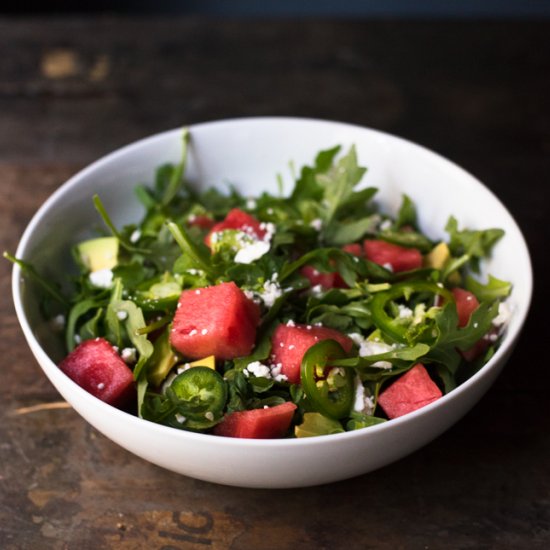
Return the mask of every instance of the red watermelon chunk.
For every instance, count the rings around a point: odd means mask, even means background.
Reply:
[[[323,289],[340,288],[347,288],[346,284],[338,272],[322,272],[310,265],[305,265],[300,269],[300,273],[310,281],[312,287],[320,285]]]
[[[117,407],[124,407],[135,394],[134,378],[131,369],[127,366],[108,341],[102,338],[98,338],[81,342],[59,365],[60,369],[81,387],[103,401]]]
[[[364,253],[363,249],[361,245],[357,243],[352,243],[344,246],[342,248],[344,251],[358,257],[363,257]]]
[[[401,272],[416,269],[422,267],[422,254],[417,248],[408,248],[384,241],[372,239],[366,239],[363,244],[366,258],[384,267],[389,268],[394,272]]]
[[[211,229],[216,223],[213,219],[208,216],[204,215],[193,215],[188,218],[187,222],[190,227],[199,227],[200,229],[207,230]]]
[[[170,344],[186,358],[197,359],[211,355],[219,359],[225,360],[249,354],[254,346],[256,335],[256,330],[260,320],[260,311],[258,305],[248,299],[233,281],[209,287],[183,291],[180,297],[170,336]]]
[[[440,398],[443,394],[438,387],[431,379],[428,373],[423,365],[419,363],[399,378],[379,395],[378,403],[390,419],[396,418],[402,416],[427,405]]]
[[[221,436],[243,438],[268,439],[284,437],[289,429],[292,418],[297,407],[293,402],[286,402],[285,403],[268,408],[257,409],[233,412],[225,416],[223,420],[213,428],[213,434]]]
[[[479,302],[473,293],[464,289],[458,287],[451,290],[455,301],[458,317],[458,327],[465,327],[468,323],[472,314],[477,308],[479,306]]]
[[[300,383],[300,373],[301,363],[304,355],[309,348],[320,341],[330,339],[337,341],[343,348],[346,352],[350,351],[353,345],[353,341],[346,335],[336,330],[324,327],[297,324],[293,325],[283,324],[279,324],[275,330],[272,337],[272,352],[271,359],[272,363],[276,365],[281,364],[281,374],[285,375],[290,383],[296,384]]]
[[[237,208],[230,211],[224,220],[215,224],[205,238],[205,242],[209,247],[211,244],[211,238],[214,233],[223,231],[227,229],[234,229],[241,230],[259,240],[263,239],[267,232],[262,226],[261,222],[251,215]]]

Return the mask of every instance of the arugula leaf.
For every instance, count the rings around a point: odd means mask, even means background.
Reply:
[[[164,190],[161,201],[161,206],[167,206],[174,198],[178,193],[182,185],[183,176],[185,169],[187,157],[187,145],[189,141],[189,132],[186,128],[183,130],[182,141],[183,145],[182,158],[181,162],[173,168],[168,184]]]
[[[319,152],[315,160],[313,167],[305,166],[302,168],[300,177],[295,183],[294,189],[289,199],[290,204],[297,204],[306,199],[316,201],[320,201],[323,195],[323,188],[317,181],[317,176],[328,171],[341,148],[340,146],[336,146],[331,149]]]
[[[362,178],[367,169],[358,166],[355,146],[352,146],[348,154],[344,156],[333,166],[325,173],[316,175],[316,180],[323,190],[323,196],[322,203],[324,208],[323,213],[323,219],[325,227],[325,231],[330,235],[330,226],[335,218],[339,208],[351,198],[354,188]]]
[[[474,293],[479,301],[490,301],[499,299],[503,299],[509,296],[511,292],[512,286],[510,282],[503,281],[496,278],[489,274],[487,284],[485,285],[468,275],[465,280],[465,285],[466,289]]]
[[[488,332],[491,327],[492,321],[498,313],[498,302],[494,302],[482,302],[478,308],[472,313],[468,325],[462,328],[458,328],[458,315],[454,302],[447,303],[435,316],[435,328],[437,335],[435,342],[426,357],[427,360],[442,364],[454,375],[461,361],[461,357],[458,350],[464,351],[469,349]]]
[[[395,229],[399,229],[405,226],[417,227],[417,216],[416,207],[414,203],[411,198],[407,195],[403,193],[402,199],[402,203],[398,212],[394,225]]]
[[[471,230],[467,229],[459,230],[457,219],[451,216],[448,221],[445,230],[449,233],[450,237],[449,247],[452,255],[456,257],[464,255],[469,256],[471,268],[475,273],[479,272],[479,260],[489,256],[494,245],[503,237],[504,233],[502,229],[493,228],[485,230]]]

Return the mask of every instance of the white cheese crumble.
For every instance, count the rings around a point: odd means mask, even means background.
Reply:
[[[391,272],[393,272],[393,267],[391,263],[385,262],[387,263],[382,264],[382,268],[383,267],[387,270]]]
[[[89,279],[92,285],[99,288],[111,288],[113,281],[113,272],[109,269],[104,269],[96,271],[89,273]]]
[[[212,421],[214,420],[214,415],[211,411],[207,411],[204,415],[207,420]]]
[[[272,307],[275,302],[282,294],[282,290],[280,286],[277,282],[271,281],[266,281],[263,286],[263,291],[258,295],[264,303],[267,308]]]
[[[66,320],[65,316],[63,314],[59,314],[52,318],[51,321],[52,328],[57,331],[61,331],[65,328]]]
[[[405,319],[410,318],[413,316],[413,311],[409,308],[401,304],[398,304],[398,309],[399,313],[398,314],[399,318]]]
[[[247,377],[251,376],[267,378],[270,379],[271,377],[271,369],[267,366],[263,364],[259,361],[254,361],[247,365],[247,367],[243,370],[243,374]]]
[[[392,225],[392,221],[389,219],[385,219],[380,223],[379,228],[382,231],[386,231],[390,229]]]
[[[186,421],[186,417],[180,414],[181,413],[177,413],[176,412],[175,417],[178,423],[182,424]]]
[[[512,314],[511,308],[504,301],[499,304],[498,312],[497,316],[493,319],[492,324],[498,327],[503,327],[503,328],[509,324]]]
[[[131,243],[135,243],[139,240],[141,236],[141,232],[139,229],[135,229],[130,236],[130,241]]]
[[[97,384],[97,389],[99,390],[103,390],[105,388],[105,384],[102,382],[101,382]]]
[[[322,228],[322,221],[320,218],[316,218],[310,222],[310,226],[316,230],[316,231],[320,231]]]
[[[208,329],[204,328],[206,329],[202,329],[201,331],[201,335],[204,335],[208,334]]]
[[[121,353],[121,357],[125,363],[134,363],[136,360],[136,348],[131,347],[133,348],[124,348]]]
[[[241,264],[249,264],[259,259],[269,251],[270,247],[270,242],[261,240],[263,241],[254,241],[251,243],[245,245],[240,249],[238,251],[234,258],[234,262]]]
[[[246,208],[250,210],[251,210],[255,209],[257,205],[256,200],[255,200],[252,198],[248,198],[246,202]]]
[[[123,310],[119,310],[116,314],[118,319],[122,321],[128,318],[128,313],[127,312]]]
[[[380,341],[374,341],[365,339],[360,333],[353,333],[348,335],[359,348],[359,355],[362,357],[366,357],[389,352],[393,350],[395,347]],[[390,369],[393,365],[387,361],[377,361],[371,365],[379,368]]]
[[[374,413],[374,400],[372,397],[365,394],[365,389],[362,382],[359,377],[356,377],[355,399],[354,401],[353,410],[357,412],[363,413],[370,416]]]
[[[76,344],[80,344],[82,340],[81,339],[80,335],[76,334],[74,336],[74,340]]]
[[[313,286],[310,290],[312,295],[318,297],[322,295],[324,291],[324,290],[321,284],[320,284]]]

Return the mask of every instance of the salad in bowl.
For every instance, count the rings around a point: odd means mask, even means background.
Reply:
[[[228,483],[228,475],[204,475],[196,459],[208,448],[244,449],[253,442],[256,455],[276,444],[287,452],[301,444],[300,454],[313,451],[312,441],[349,441],[355,447],[364,433],[381,434],[417,419],[437,417],[428,433],[407,444],[412,449],[441,431],[485,390],[489,379],[460,404],[462,392],[499,356],[511,351],[508,331],[516,337],[524,315],[515,304],[517,282],[508,268],[499,271],[498,249],[516,229],[514,225],[481,225],[450,211],[445,217],[431,197],[431,208],[424,208],[412,183],[399,189],[389,166],[371,173],[364,134],[376,145],[385,135],[340,124],[290,119],[265,119],[276,125],[328,125],[320,148],[300,152],[301,165],[290,164],[290,176],[272,175],[276,184],[266,188],[243,171],[248,187],[231,178],[237,162],[231,157],[226,175],[213,154],[206,169],[200,156],[207,140],[216,146],[215,123],[172,132],[166,163],[159,156],[159,138],[139,143],[92,166],[65,187],[65,205],[54,195],[42,214],[58,220],[60,211],[66,211],[68,228],[53,255],[64,265],[52,276],[39,242],[24,242],[15,256],[7,254],[32,290],[33,301],[18,305],[24,330],[34,323],[30,344],[49,377],[73,405],[111,438],[150,460],[183,473]],[[140,431],[175,446],[195,447],[197,458],[187,458],[194,466],[176,466],[176,457],[163,457],[135,439]],[[127,166],[136,149],[147,150],[151,175],[143,184],[143,172],[106,171],[113,163]],[[234,153],[243,140],[249,143],[259,120],[217,123],[224,131],[233,124],[248,131],[229,147]],[[316,483],[321,478],[302,473],[302,480],[236,482],[253,486],[291,486]],[[86,197],[88,205],[81,219],[67,212]],[[404,450],[388,449],[369,468]],[[131,426],[129,435],[120,435],[115,424]],[[351,458],[351,474],[366,470]],[[442,221],[437,228],[423,220],[423,215]],[[389,136],[400,147],[418,147]],[[71,185],[81,187],[80,197],[72,196]],[[209,186],[211,174],[225,179]],[[114,189],[121,174],[125,181],[121,189]],[[422,175],[424,169],[413,166],[412,174]],[[288,151],[285,147],[267,165]],[[433,154],[420,148],[420,157]]]

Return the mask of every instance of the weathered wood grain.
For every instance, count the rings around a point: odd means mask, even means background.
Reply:
[[[496,549],[547,548],[550,543],[550,452],[547,347],[549,203],[546,190],[550,164],[550,26],[548,22],[237,21],[191,19],[22,19],[0,21],[0,248],[13,251],[26,224],[44,199],[80,167],[120,145],[154,132],[198,121],[249,115],[299,115],[345,120],[394,132],[434,148],[470,169],[489,185],[518,218],[532,249],[538,284],[532,315],[509,366],[482,402],[457,425],[423,450],[378,472],[328,486],[296,490],[247,490],[213,485],[166,472],[135,457],[106,440],[63,404],[32,358],[18,326],[10,299],[9,264],[0,262],[0,548],[14,549],[267,548]]]

